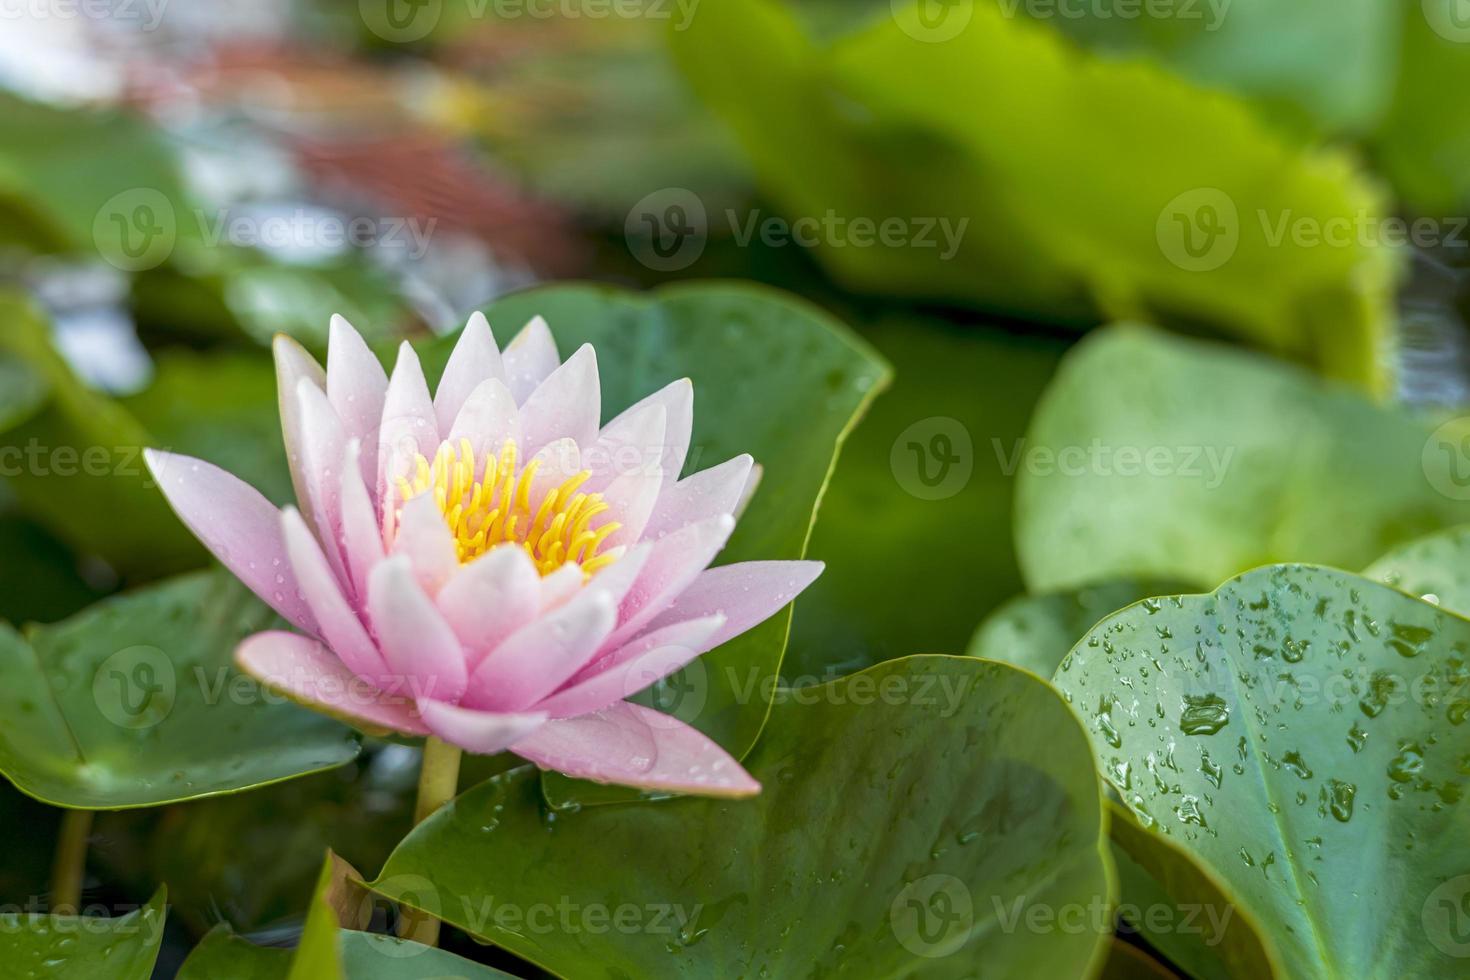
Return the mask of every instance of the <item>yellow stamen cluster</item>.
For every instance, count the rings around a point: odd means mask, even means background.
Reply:
[[[623,551],[619,547],[599,554],[600,547],[621,525],[611,521],[595,526],[597,519],[610,508],[599,493],[581,493],[579,489],[592,473],[584,469],[550,490],[533,506],[530,493],[541,461],[535,458],[518,470],[516,442],[507,438],[498,456],[490,452],[478,461],[469,440],[461,439],[457,447],[446,443],[440,447],[432,463],[419,454],[412,477],[397,479],[400,505],[420,495],[431,492],[454,537],[459,560],[465,564],[504,542],[518,542],[526,551],[544,577],[568,562],[576,562],[588,576],[615,560]]]

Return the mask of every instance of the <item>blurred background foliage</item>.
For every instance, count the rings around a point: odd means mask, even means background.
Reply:
[[[782,674],[806,684],[909,653],[964,651],[982,619],[975,652],[1019,634],[1045,637],[1030,666],[1054,664],[1068,639],[1157,579],[1204,587],[1261,560],[1323,560],[1358,569],[1390,545],[1470,517],[1462,501],[1374,475],[1385,458],[1413,467],[1428,431],[1466,401],[1470,175],[1470,37],[1454,37],[1453,0],[1235,0],[1224,18],[1122,18],[1104,1],[1062,17],[1022,0],[905,4],[824,0],[646,0],[640,16],[596,17],[572,0],[539,17],[444,0],[433,22],[404,36],[357,3],[209,0],[126,17],[8,19],[0,38],[0,617],[14,624],[56,622],[121,589],[205,565],[205,557],[150,484],[138,451],[149,444],[199,455],[246,477],[276,502],[288,499],[268,341],[284,331],[321,354],[332,312],[383,343],[452,332],[468,311],[527,283],[570,277],[646,288],[676,278],[740,277],[790,289],[844,318],[893,364],[896,378],[841,453],[808,549],[829,571],[798,605]],[[361,868],[375,868],[406,823],[412,767],[403,746],[373,745],[357,764],[256,793],[103,818],[88,893],[142,899],[165,877],[183,914],[169,921],[184,947],[218,921],[264,937],[298,922],[328,843]],[[1083,444],[1099,435],[1146,445],[1201,440],[1249,444],[1223,491],[1189,502],[1166,480],[1127,495],[1036,475],[1008,460],[1025,441]],[[743,233],[754,222],[828,215],[946,220],[964,229],[952,254],[910,245],[783,247]],[[1165,242],[1171,206],[1204,188],[1223,194],[1239,212],[1232,254],[1215,268],[1194,268]],[[946,496],[917,494],[894,456],[916,424],[953,419],[968,436],[969,476]],[[1370,228],[1340,247],[1273,238],[1272,226],[1295,219]],[[660,264],[676,201],[700,208],[689,262]],[[6,821],[49,847],[49,812],[6,788]],[[1441,235],[1395,246],[1370,233],[1388,219],[1429,220]],[[44,867],[21,861],[0,868],[7,895],[44,892]],[[358,220],[376,232],[362,243],[327,242],[311,230]],[[1069,354],[1085,332],[1119,319],[1152,325],[1097,335]],[[930,43],[947,16],[965,19],[951,43]],[[99,449],[96,467],[58,455]]]

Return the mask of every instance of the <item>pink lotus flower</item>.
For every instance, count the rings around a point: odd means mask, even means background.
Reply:
[[[603,425],[596,353],[586,344],[563,364],[544,320],[533,319],[501,354],[483,315],[470,318],[432,399],[416,354],[404,343],[390,380],[354,328],[334,317],[326,373],[297,343],[278,336],[275,349],[284,437],[300,509],[278,510],[250,486],[204,461],[150,450],[148,464],[177,514],[223,564],[297,629],[250,636],[236,652],[237,664],[268,687],[368,730],[432,736],[473,753],[514,752],[541,767],[583,778],[650,789],[736,796],[757,793],[760,787],[720,746],[678,719],[623,700],[777,612],[820,574],[820,562],[752,562],[707,568],[729,537],[752,476],[752,458],[743,455],[680,480],[692,427],[693,391],[688,379],[675,381]]]

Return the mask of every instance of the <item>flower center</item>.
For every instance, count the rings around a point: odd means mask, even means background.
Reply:
[[[598,553],[605,540],[622,525],[598,519],[610,508],[600,493],[581,493],[579,488],[592,474],[585,469],[550,489],[533,504],[531,497],[540,460],[535,458],[519,469],[515,440],[507,439],[498,456],[488,452],[478,461],[469,440],[461,439],[458,446],[442,443],[432,462],[418,454],[412,478],[400,478],[397,485],[402,503],[431,491],[452,533],[460,562],[466,564],[498,545],[513,541],[524,548],[544,577],[569,562],[577,563],[587,576],[620,557],[621,547]]]

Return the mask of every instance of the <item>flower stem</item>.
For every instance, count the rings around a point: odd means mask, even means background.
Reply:
[[[52,914],[77,914],[80,902],[89,836],[92,828],[94,813],[89,810],[67,809],[63,813],[52,869],[50,910]]]
[[[424,743],[414,816],[414,825],[420,823],[454,797],[457,791],[462,753],[459,748],[431,736]],[[412,909],[402,907],[398,928],[398,936],[432,946],[437,946],[440,927],[439,919]]]

